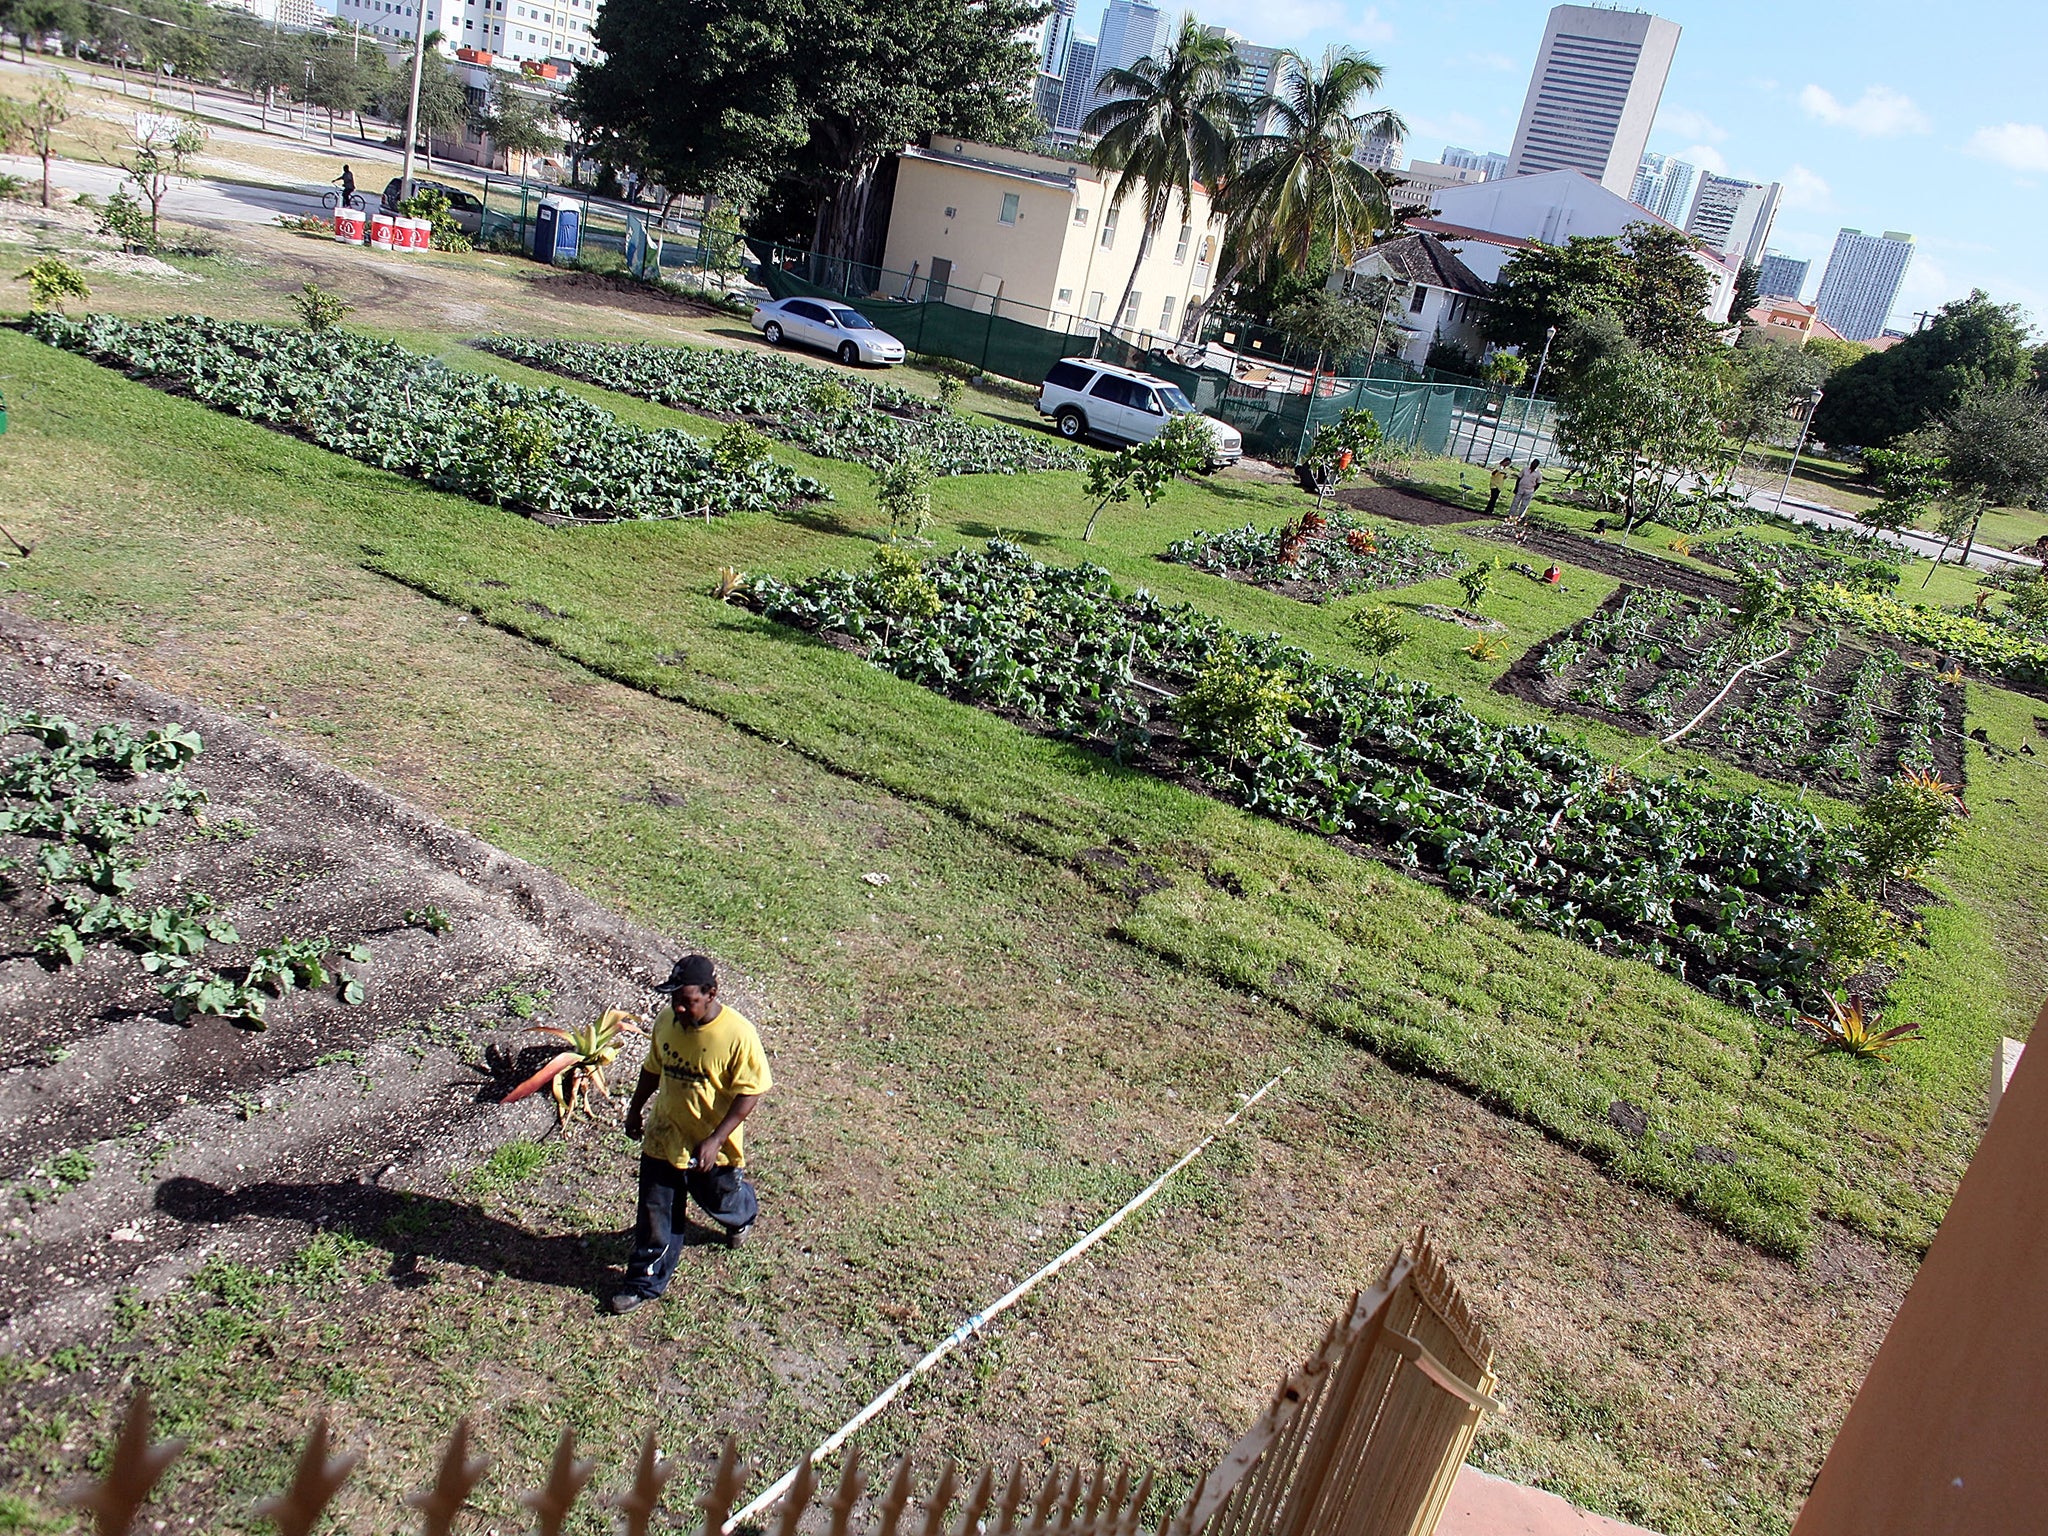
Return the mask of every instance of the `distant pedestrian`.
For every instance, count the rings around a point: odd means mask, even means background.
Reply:
[[[1526,517],[1531,503],[1542,482],[1541,460],[1533,460],[1516,480],[1510,515],[1510,521],[1519,521]]]
[[[612,1312],[625,1313],[665,1292],[684,1245],[684,1194],[723,1228],[729,1247],[743,1243],[759,1212],[758,1197],[744,1175],[743,1123],[773,1082],[756,1028],[745,1016],[719,1002],[715,968],[709,958],[694,954],[676,962],[666,982],[656,989],[672,999],[655,1018],[648,1053],[625,1116],[625,1136],[642,1141],[636,1225],[623,1288],[609,1300]]]
[[[1489,515],[1494,514],[1503,491],[1514,470],[1513,460],[1505,456],[1491,473],[1489,499],[1484,511]]]
[[[356,183],[350,166],[345,164],[338,179],[341,189],[341,204],[345,207],[353,207],[356,194]]]

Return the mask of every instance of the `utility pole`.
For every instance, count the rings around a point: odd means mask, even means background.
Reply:
[[[423,50],[426,27],[426,0],[416,0],[414,49],[406,123],[405,146],[400,191],[401,200],[412,196],[423,64]]]
[[[1924,330],[1938,312],[1922,311],[1916,312],[1916,334]]]

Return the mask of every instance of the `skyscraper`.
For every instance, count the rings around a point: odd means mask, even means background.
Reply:
[[[1844,228],[1839,232],[1815,301],[1820,318],[1849,340],[1868,341],[1881,335],[1914,250],[1911,234],[1887,231],[1881,236],[1864,235],[1860,230]]]
[[[1253,44],[1226,27],[1212,25],[1203,28],[1207,34],[1224,38],[1231,42],[1236,68],[1227,88],[1232,95],[1248,104],[1268,95],[1284,96],[1289,79],[1298,66],[1293,55],[1283,48]],[[1253,134],[1267,133],[1271,130],[1270,113],[1249,125]]]
[[[1494,180],[1506,174],[1509,156],[1498,152],[1477,152],[1454,146],[1446,146],[1439,163],[1455,169],[1477,171],[1481,180]]]
[[[1551,11],[1510,156],[1509,176],[1563,169],[1581,171],[1621,197],[1630,194],[1681,32],[1675,23],[1644,13],[1565,5]]]
[[[1761,261],[1782,195],[1781,184],[1757,184],[1709,173],[1703,176],[1684,228],[1737,267],[1755,265]]]
[[[1759,264],[1758,292],[1760,297],[1779,297],[1800,299],[1811,262],[1791,258],[1776,252],[1767,251]]]
[[[1360,142],[1352,157],[1359,163],[1375,170],[1394,170],[1400,167],[1404,140],[1397,134],[1381,132],[1365,136]]]
[[[1056,133],[1071,138],[1079,133],[1081,123],[1093,106],[1098,49],[1096,40],[1075,36],[1069,40],[1062,75],[1062,87],[1053,124]]]
[[[1691,203],[1696,167],[1673,156],[1650,152],[1642,156],[1629,195],[1630,201],[1672,224],[1682,224]]]
[[[1148,0],[1109,0],[1101,25],[1094,66],[1097,78],[1113,69],[1126,68],[1153,53],[1160,42],[1163,25],[1163,12]]]

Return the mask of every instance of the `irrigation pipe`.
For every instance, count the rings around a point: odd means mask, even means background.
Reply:
[[[728,1536],[742,1523],[781,1500],[806,1466],[817,1466],[900,1396],[920,1376],[927,1373],[968,1339],[984,1331],[993,1320],[1124,1223],[1239,1120],[1294,1069],[1289,1067],[1266,1083],[1223,1122],[1110,1217],[997,1300],[969,1317],[794,1467],[722,1525],[721,1536]]]
[[[1716,695],[1691,721],[1660,740],[1657,746],[1668,748],[1696,729],[1721,703],[1746,672],[1767,666],[1789,654],[1793,648],[1789,643],[1777,652],[1767,657],[1746,663],[1734,672]]]

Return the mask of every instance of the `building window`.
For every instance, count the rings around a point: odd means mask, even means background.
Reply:
[[[1142,295],[1134,289],[1130,294],[1117,322],[1121,328],[1130,329],[1135,327]]]
[[[1168,296],[1163,303],[1159,325],[1161,333],[1171,333],[1175,308],[1175,300],[1172,296]]]
[[[1180,228],[1176,244],[1173,260],[1175,264],[1181,264],[1185,262],[1192,237],[1192,226],[1184,223]]]
[[[1084,227],[1088,224],[1090,216],[1090,209],[1077,206],[1074,210],[1072,223],[1076,226]]]
[[[1020,195],[1016,193],[1004,193],[1002,198],[999,222],[1006,225],[1013,225],[1018,222]]]
[[[1154,230],[1148,226],[1142,230],[1139,257],[1141,261],[1149,257],[1154,243]]]
[[[1086,311],[1086,318],[1091,321],[1099,320],[1105,303],[1105,293],[1101,291],[1094,291],[1090,293]]]
[[[1417,314],[1421,313],[1425,305],[1428,290],[1423,285],[1417,285],[1411,298],[1409,306],[1410,313]]]
[[[1057,291],[1056,303],[1072,303],[1073,292],[1072,288],[1062,288]]]
[[[1113,247],[1119,212],[1118,208],[1112,207],[1106,211],[1101,230],[1099,245],[1103,249],[1109,249]]]
[[[1212,264],[1216,245],[1215,237],[1209,236],[1204,238],[1197,264],[1202,267],[1207,267]]]

